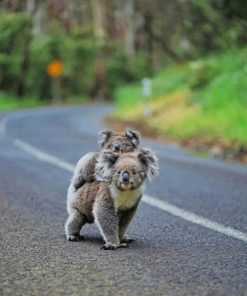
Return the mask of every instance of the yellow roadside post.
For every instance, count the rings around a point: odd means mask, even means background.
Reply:
[[[47,65],[46,69],[48,74],[52,79],[52,89],[53,103],[56,104],[60,103],[61,101],[61,75],[63,71],[63,65],[61,61],[57,60],[53,60]]]

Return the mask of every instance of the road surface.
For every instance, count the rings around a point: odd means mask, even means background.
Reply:
[[[143,140],[143,146],[152,147],[157,153],[160,160],[160,176],[147,186],[146,195],[128,232],[136,241],[127,249],[119,249],[115,251],[99,250],[103,243],[97,227],[91,224],[82,229],[86,240],[78,243],[66,241],[64,234],[64,224],[67,218],[66,207],[66,192],[74,165],[83,153],[97,150],[97,133],[104,128],[103,117],[112,111],[112,107],[107,105],[98,106],[41,108],[4,113],[0,113],[0,295],[131,295],[234,295],[238,296],[247,295],[247,167],[239,164],[232,164],[210,159],[199,159],[175,146],[161,144],[150,140]]]

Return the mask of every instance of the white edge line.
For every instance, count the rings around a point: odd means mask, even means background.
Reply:
[[[47,162],[61,168],[66,170],[70,172],[73,172],[74,170],[74,166],[71,164],[58,158],[48,154],[18,139],[16,139],[12,142],[14,142],[14,145],[31,155],[42,161]]]
[[[232,228],[210,220],[178,207],[171,204],[149,195],[144,195],[142,199],[143,202],[151,206],[159,209],[169,213],[170,214],[192,223],[195,224],[200,225],[204,227],[215,231],[228,236],[242,241],[247,242],[247,234],[240,231]],[[74,172],[74,165],[51,155],[44,152],[38,149],[19,139],[12,140],[14,145],[27,153],[33,156],[42,161],[49,163],[66,170],[70,172]]]
[[[193,213],[158,199],[149,195],[144,195],[142,199],[145,203],[151,206],[158,208],[171,214],[178,217],[195,224],[197,224],[210,229],[226,235],[243,241],[247,243],[247,234],[244,233],[227,226],[225,226],[216,222],[214,222],[206,218],[204,218]]]
[[[0,122],[0,138],[3,138],[5,136],[6,130],[6,126],[7,118],[5,115],[5,118],[4,116]]]

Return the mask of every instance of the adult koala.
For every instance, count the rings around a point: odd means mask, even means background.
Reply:
[[[80,241],[80,230],[85,223],[91,223],[96,222],[99,228],[105,242],[103,249],[109,249],[114,250],[120,247],[128,247],[128,240],[125,236],[126,230],[135,213],[144,191],[144,182],[146,178],[150,179],[158,173],[158,161],[156,155],[150,149],[144,148],[133,152],[121,153],[115,153],[109,150],[104,151],[100,154],[95,167],[97,173],[96,178],[93,182],[88,182],[76,191],[68,191],[67,208],[69,216],[65,225],[66,236],[69,241]],[[97,180],[98,176],[100,181]]]

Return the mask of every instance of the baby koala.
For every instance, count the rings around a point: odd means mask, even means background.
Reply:
[[[119,153],[131,152],[135,150],[138,146],[140,142],[140,136],[138,132],[127,128],[125,132],[119,133],[115,133],[109,130],[104,131],[100,133],[100,138],[98,142],[102,147],[101,151],[108,150]],[[87,182],[92,182],[95,178],[95,166],[100,153],[100,152],[90,152],[83,156],[78,162],[75,169],[74,174],[72,178],[70,186],[76,191],[81,187]]]
[[[144,148],[133,152],[121,153],[116,154],[109,150],[107,150],[101,153],[96,164],[96,171],[99,175],[100,181],[96,180],[90,183],[86,183],[76,191],[69,188],[67,203],[67,208],[69,216],[65,225],[67,240],[72,241],[80,241],[80,230],[85,223],[91,223],[96,222],[99,228],[105,242],[103,249],[109,249],[114,250],[120,247],[127,247],[129,242],[125,235],[126,230],[135,213],[144,191],[144,182],[146,178],[150,179],[158,173],[158,162],[157,158],[153,152],[146,148]]]

